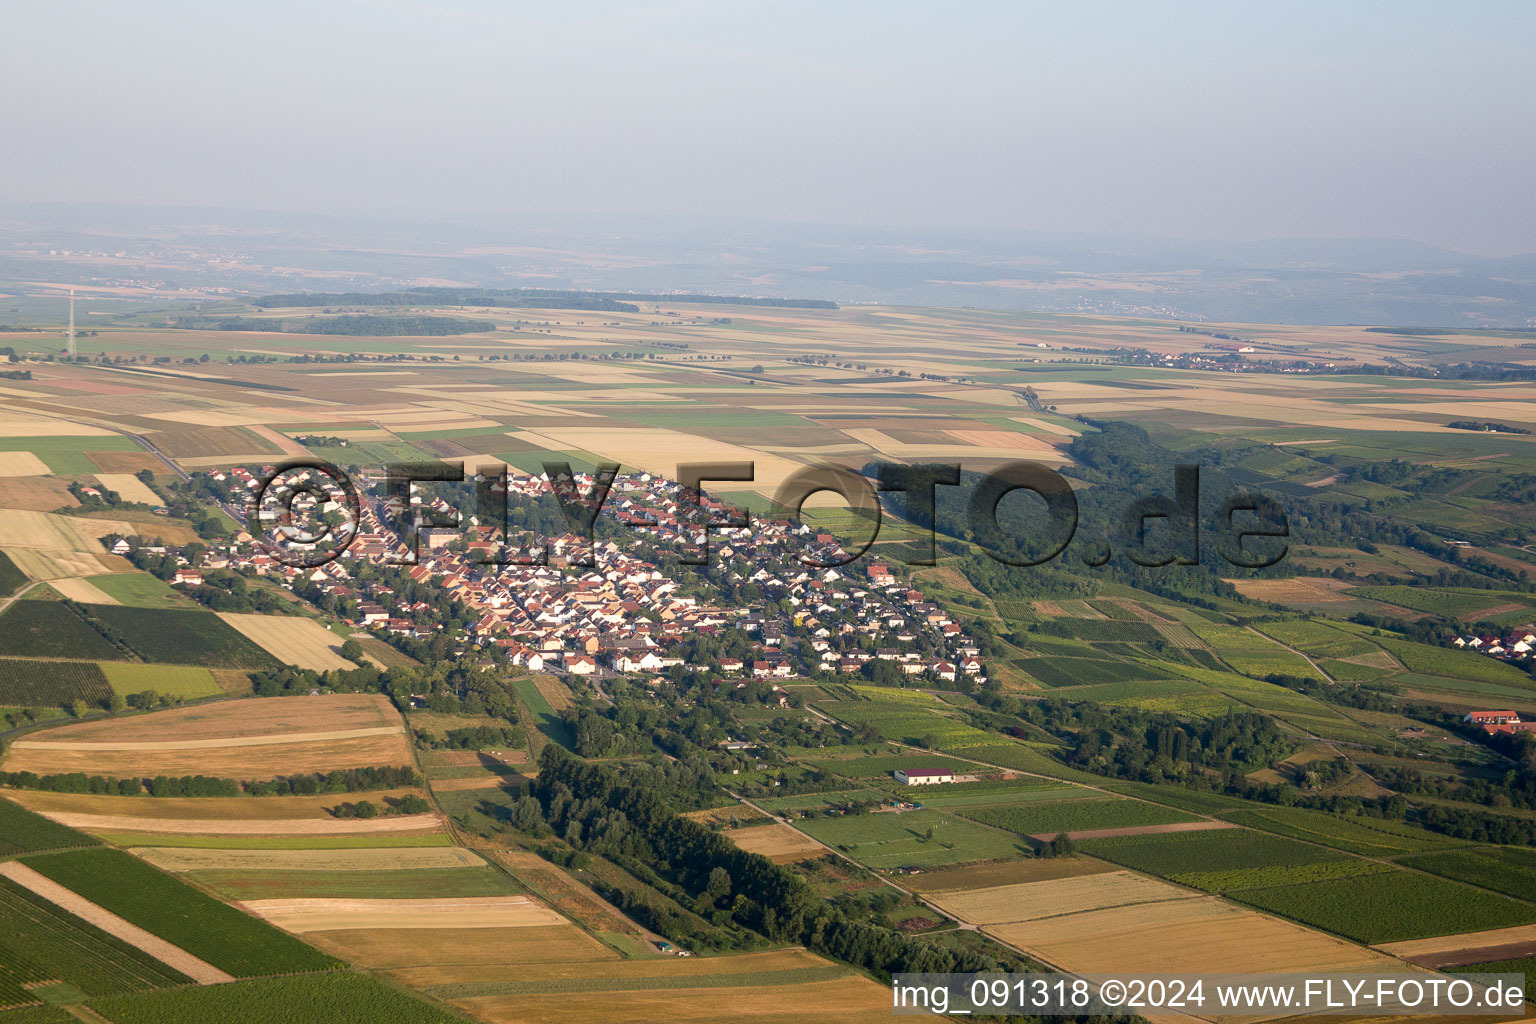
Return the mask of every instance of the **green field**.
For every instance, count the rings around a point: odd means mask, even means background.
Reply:
[[[1529,674],[1490,657],[1460,650],[1436,647],[1405,640],[1382,637],[1373,640],[1398,658],[1411,671],[1453,679],[1461,679],[1514,686],[1524,688],[1536,695],[1536,683]]]
[[[42,658],[63,658],[89,660],[109,660],[123,657],[124,653],[119,650],[86,621],[64,604],[52,601],[18,600],[0,619],[0,655]]]
[[[1318,843],[1348,852],[1378,857],[1388,857],[1458,845],[1458,841],[1403,823],[1385,819],[1363,817],[1345,818],[1318,811],[1295,808],[1266,807],[1220,812],[1220,818],[1256,829]]]
[[[537,688],[533,679],[527,676],[521,676],[512,681],[520,699],[528,710],[539,732],[549,740],[569,749],[574,749],[574,742],[566,725]]]
[[[28,810],[8,800],[0,799],[0,857],[9,857],[19,854],[86,846],[100,846],[99,840]]]
[[[7,437],[0,438],[0,451],[25,451],[33,453],[47,465],[52,474],[61,476],[94,475],[100,469],[84,454],[90,452],[123,451],[142,451],[141,447],[129,438],[118,435],[106,436],[79,436]]]
[[[1230,898],[1369,944],[1437,936],[1536,923],[1536,905],[1484,892],[1461,883],[1405,871],[1385,873],[1230,893]]]
[[[804,819],[799,825],[806,833],[872,867],[886,869],[902,867],[930,867],[976,860],[1009,859],[1029,855],[1029,847],[1021,840],[950,815],[930,810],[918,810],[899,813],[875,813]],[[926,838],[930,828],[934,834],[932,839]]]
[[[1514,896],[1528,899],[1536,895],[1536,849],[1490,847],[1476,849],[1447,851],[1402,858],[1398,861],[1407,866]]]
[[[1353,876],[1393,870],[1387,866],[1287,838],[1245,829],[1228,829],[1198,832],[1091,840],[1082,843],[1083,852],[1203,890],[1215,892]]]
[[[277,668],[280,662],[210,612],[199,610],[177,610],[95,605],[90,607],[92,616],[125,637],[139,655],[150,663],[253,669]]]
[[[170,695],[188,699],[217,696],[223,693],[208,669],[195,666],[153,665],[119,662],[105,662],[100,667],[111,690],[125,696],[151,690],[163,695]]]
[[[1480,610],[1506,604],[1523,604],[1528,607],[1536,602],[1531,595],[1516,592],[1473,589],[1441,589],[1425,587],[1390,585],[1354,587],[1348,591],[1351,595],[1450,618],[1478,619]]]
[[[1066,687],[1090,684],[1117,683],[1160,678],[1158,674],[1144,667],[1126,662],[1082,657],[1050,655],[1045,657],[1021,658],[1010,663],[1015,667],[1020,668],[1039,682],[1049,687]]]
[[[462,1018],[415,998],[370,977],[346,971],[301,977],[273,978],[93,1000],[89,1006],[115,1024],[330,1024],[462,1024]]]
[[[915,768],[929,770],[950,770],[959,773],[985,771],[973,763],[953,758],[914,754],[885,754],[848,758],[807,757],[807,761],[837,775],[854,779],[877,778],[892,779],[894,771],[900,768]]]
[[[925,740],[930,740],[940,749],[960,748],[997,741],[995,735],[974,728],[960,721],[901,702],[850,701],[826,701],[815,704],[820,710],[852,725],[866,724],[877,730],[884,738],[915,745],[923,745]]]
[[[105,707],[110,698],[112,690],[102,668],[91,662],[67,662],[0,658],[0,706],[43,706],[66,707],[78,699],[94,707]]]
[[[185,878],[233,900],[280,898],[436,898],[516,895],[526,891],[505,873],[493,867],[378,871],[283,871],[201,870],[185,873]]]
[[[192,600],[177,592],[166,583],[146,572],[131,572],[88,577],[87,582],[123,605],[140,608],[180,608],[185,609],[198,607]]]
[[[337,962],[256,918],[219,901],[122,851],[101,848],[24,857],[24,863],[82,896],[236,977],[328,970]]]
[[[161,962],[98,929],[7,879],[0,878],[0,1006],[34,1001],[36,997],[21,986],[53,980],[75,986],[91,997],[186,984],[191,981]]]
[[[1034,835],[1185,822],[1199,820],[1194,816],[1168,807],[1125,798],[1105,798],[968,808],[958,813],[977,821],[1023,835]]]

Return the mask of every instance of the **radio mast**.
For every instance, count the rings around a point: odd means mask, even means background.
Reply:
[[[75,298],[75,290],[70,288],[69,322],[67,336],[67,355],[72,362],[76,357]]]

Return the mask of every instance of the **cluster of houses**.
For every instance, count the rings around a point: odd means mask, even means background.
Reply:
[[[1481,635],[1470,634],[1453,636],[1449,641],[1452,646],[1508,661],[1522,662],[1531,659],[1536,648],[1536,626],[1528,625],[1513,630],[1503,637],[1489,634]]]
[[[1536,722],[1522,720],[1517,712],[1504,710],[1473,711],[1464,716],[1463,722],[1480,728],[1489,735],[1504,734],[1518,734],[1522,733],[1536,735]]]
[[[888,662],[898,674],[937,682],[986,681],[979,649],[944,609],[898,578],[887,564],[822,566],[846,556],[833,537],[785,520],[754,520],[749,529],[712,529],[709,540],[715,580],[735,594],[751,583],[753,600],[728,604],[700,599],[701,587],[683,587],[659,568],[660,554],[703,544],[706,532],[697,515],[718,518],[729,509],[704,495],[696,508],[677,482],[642,472],[616,477],[600,514],[627,528],[586,548],[585,539],[569,535],[544,539],[542,564],[506,564],[531,560],[523,549],[502,549],[499,529],[466,516],[457,529],[425,528],[404,536],[389,527],[406,508],[400,496],[364,503],[344,558],[311,569],[280,565],[251,540],[211,552],[205,564],[279,576],[288,587],[356,601],[358,627],[426,639],[439,629],[383,584],[360,580],[347,564],[353,559],[404,563],[412,581],[438,587],[479,615],[466,636],[453,640],[504,650],[511,663],[536,671],[581,675],[662,673],[675,666],[773,683],[820,673],[856,673],[874,661]],[[689,665],[680,649],[690,637],[725,637],[736,632],[747,638],[744,656],[717,656],[711,664]],[[550,490],[548,477],[509,470],[506,478],[487,481],[490,490],[536,498]],[[434,522],[459,515],[444,499],[413,494],[409,501]],[[260,486],[248,470],[238,469],[211,477],[237,493]],[[197,568],[188,566],[175,582],[201,583]],[[578,473],[574,483],[585,494],[593,479]]]

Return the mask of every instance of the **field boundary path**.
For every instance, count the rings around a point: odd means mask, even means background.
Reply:
[[[104,932],[140,950],[203,985],[231,982],[236,978],[223,971],[82,897],[38,872],[16,861],[0,862],[0,874]]]

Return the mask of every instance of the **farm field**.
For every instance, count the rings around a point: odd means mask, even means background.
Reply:
[[[0,799],[0,857],[51,850],[100,845],[100,841],[33,812],[7,799]]]
[[[207,849],[171,847],[145,847],[133,849],[132,853],[163,870],[177,873],[195,871],[224,871],[267,875],[278,872],[365,873],[422,870],[437,871],[484,868],[486,863],[481,857],[461,847],[446,847],[411,849]]]
[[[91,606],[91,616],[127,638],[134,651],[146,661],[155,663],[250,669],[276,668],[278,661],[220,619],[218,615],[206,611],[115,606]]]
[[[1295,920],[1371,944],[1516,926],[1536,922],[1536,905],[1479,891],[1458,882],[1400,871],[1235,892],[1234,899]]]
[[[124,657],[124,653],[71,608],[61,603],[26,600],[21,600],[14,603],[0,618],[0,654],[33,658],[110,660]]]
[[[1081,845],[1084,852],[1202,890],[1216,892],[1391,871],[1389,866],[1275,835],[1241,828],[1150,836],[1087,840]]]
[[[412,967],[478,965],[502,967],[511,964],[582,962],[619,959],[616,953],[572,923],[508,927],[372,928],[327,930],[308,933],[305,940],[350,963],[371,969],[388,970]]]
[[[561,916],[525,894],[478,897],[442,898],[295,898],[242,900],[243,908],[292,934],[347,930],[447,930],[508,929],[555,926],[566,923]]]
[[[385,899],[392,901],[438,898],[466,898],[511,896],[524,890],[502,872],[485,864],[479,867],[409,868],[356,872],[352,870],[296,870],[200,869],[182,872],[188,880],[233,901],[260,901],[286,899]]]
[[[932,894],[929,898],[941,908],[970,923],[989,925],[1026,921],[1101,909],[1200,898],[1199,894],[1130,872],[1112,871],[1056,879]]]
[[[413,998],[373,978],[351,972],[333,972],[320,975],[257,979],[216,986],[97,999],[88,1005],[114,1024],[202,1024],[215,1020],[223,1024],[270,1024],[277,1020],[294,1024],[461,1024],[457,1016]]]
[[[320,672],[334,670],[347,671],[357,667],[338,653],[345,639],[314,620],[295,616],[219,613],[219,618],[279,661]]]
[[[24,864],[92,902],[236,977],[331,969],[335,962],[275,929],[195,889],[119,850],[94,849],[62,853],[40,854],[23,857]]]
[[[767,824],[727,830],[724,835],[746,852],[760,854],[779,864],[791,863],[825,854],[825,848],[796,829],[780,824]]]
[[[968,818],[1025,836],[1052,835],[1063,832],[1068,834],[1106,829],[1161,825],[1199,821],[1197,817],[1171,808],[1130,799],[1103,796],[1096,799],[969,807],[957,812]]]
[[[100,668],[113,692],[126,696],[146,691],[187,699],[220,696],[223,692],[208,669],[194,666],[150,665],[122,662],[102,662]]]
[[[7,878],[0,878],[0,1007],[34,1002],[38,998],[24,986],[54,980],[76,986],[89,997],[188,984],[190,979],[164,963],[105,932]]]
[[[394,971],[391,977],[495,1023],[560,1018],[591,1024],[617,1019],[643,1024],[718,1020],[718,1006],[729,1002],[734,1017],[763,1024],[785,1024],[805,1018],[805,1007],[815,1006],[826,1018],[872,1024],[878,1014],[888,1015],[888,995],[881,987],[846,968],[801,949],[677,960],[668,958],[624,962],[519,964],[512,978],[506,972],[482,967],[435,967]]]
[[[162,581],[146,572],[130,572],[87,577],[85,581],[120,605],[141,608],[170,608],[193,609],[199,607],[195,602],[179,593]]]
[[[874,868],[887,869],[911,866],[930,867],[976,860],[1005,859],[1028,855],[1031,849],[1021,840],[950,815],[934,811],[919,810],[897,813],[877,813],[804,819],[799,826],[808,834]],[[931,828],[933,839],[926,838]]]
[[[2,763],[6,769],[48,773],[82,771],[123,777],[198,774],[245,779],[268,779],[280,774],[411,763],[402,720],[384,698],[376,695],[333,695],[231,700],[104,721],[79,723],[37,733],[13,744]]]
[[[1448,878],[1469,883],[1519,898],[1529,899],[1536,894],[1536,850],[1508,847],[1486,847],[1474,849],[1457,850],[1399,858],[1399,863]]]
[[[102,666],[89,662],[52,661],[4,658],[0,660],[0,706],[26,707],[31,706],[68,707],[74,700],[83,700],[91,707],[104,707],[113,692]]]
[[[1318,843],[1348,852],[1376,857],[1386,857],[1458,845],[1456,840],[1406,824],[1384,819],[1343,817],[1299,808],[1264,807],[1260,808],[1216,812],[1225,820],[1272,833]]]
[[[1295,924],[1267,917],[1208,896],[1083,912],[1016,923],[987,926],[983,930],[1073,972],[1112,972],[1159,974],[1204,972],[1223,973],[1384,969],[1395,963],[1379,953]]]

